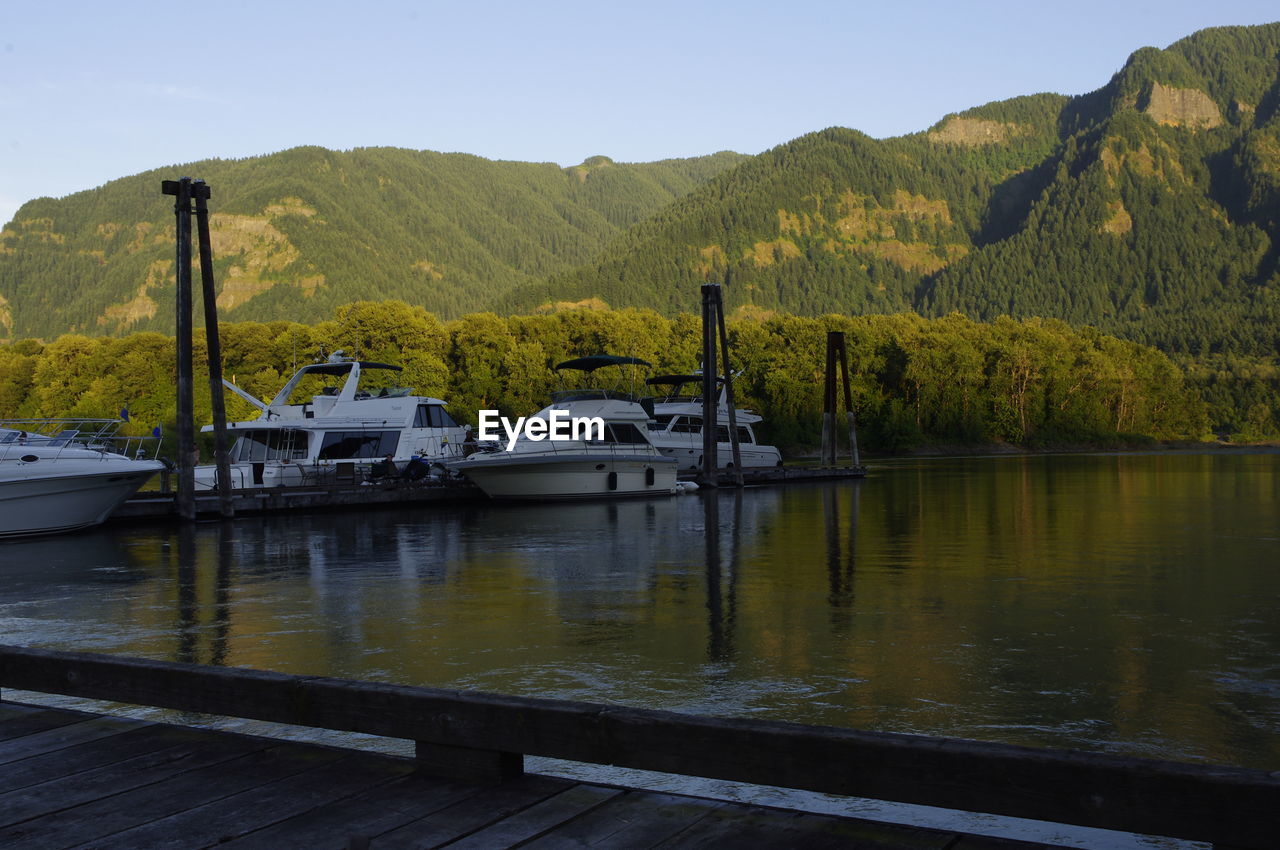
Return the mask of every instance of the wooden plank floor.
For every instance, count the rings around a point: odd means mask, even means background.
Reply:
[[[1039,845],[648,791],[590,784],[532,774],[489,786],[450,782],[418,774],[409,758],[11,703],[0,702],[0,848],[192,848],[218,845],[239,848],[498,848],[805,847],[959,850],[1011,850]]]

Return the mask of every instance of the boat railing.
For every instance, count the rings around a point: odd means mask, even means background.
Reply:
[[[632,394],[620,390],[597,388],[583,388],[552,391],[551,396],[553,403],[564,403],[587,400],[620,400],[634,403],[638,399]]]
[[[129,435],[119,433],[124,420],[114,419],[61,418],[0,419],[0,457],[5,457],[29,448],[93,450],[104,454],[117,454],[132,458],[155,458],[158,453],[160,441],[157,435]]]
[[[625,443],[590,440],[555,440],[545,439],[540,441],[532,441],[535,454],[568,455],[598,455],[603,459],[618,459],[651,458],[656,456],[657,449],[653,444],[646,442]],[[485,446],[480,452],[505,454],[505,445],[494,446],[490,444]]]
[[[675,393],[670,395],[658,395],[652,396],[653,400],[656,404],[681,403],[686,403],[701,404],[703,399],[702,394],[680,395]]]

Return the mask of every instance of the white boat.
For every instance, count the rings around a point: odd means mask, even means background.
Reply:
[[[344,481],[353,483],[382,470],[383,459],[390,457],[396,464],[396,474],[412,477],[426,476],[432,463],[461,456],[464,431],[447,412],[444,400],[412,395],[412,388],[376,384],[403,367],[397,365],[348,359],[338,350],[324,362],[301,367],[269,403],[264,403],[227,381],[224,385],[261,411],[256,419],[228,424],[227,433],[234,442],[228,453],[233,488],[256,488]],[[216,465],[206,464],[195,468],[195,489],[213,489],[216,481]]]
[[[589,388],[554,392],[552,403],[529,418],[546,423],[538,429],[525,430],[506,447],[494,444],[460,461],[449,462],[449,467],[467,477],[494,499],[572,499],[667,495],[677,493],[676,462],[657,451],[647,437],[648,411],[629,394],[617,389]],[[577,370],[589,374],[600,367],[630,364],[649,365],[637,359],[602,355],[567,361],[556,366],[556,370]],[[597,429],[566,429],[568,439],[537,438],[536,432],[550,433],[556,422],[587,422],[598,419],[602,427]]]
[[[0,537],[68,531],[100,524],[154,474],[166,467],[161,461],[139,456],[141,439],[117,437],[118,420],[0,420]]]
[[[650,441],[665,455],[677,460],[681,471],[702,469],[703,448],[703,375],[695,373],[688,375],[666,375],[649,378],[645,383],[652,387],[666,387],[665,391],[653,396],[653,421],[648,425]],[[758,444],[753,426],[763,418],[749,409],[734,407],[740,459],[743,468],[776,467],[782,465],[781,454],[775,446]],[[716,419],[717,423],[717,464],[719,468],[732,468],[733,461],[728,422],[728,407],[723,378],[717,377],[718,393]]]

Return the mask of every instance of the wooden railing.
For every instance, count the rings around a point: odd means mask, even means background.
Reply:
[[[662,711],[153,661],[142,659],[0,646],[0,687],[415,740],[423,769],[482,779],[496,779],[522,771],[524,754],[878,799],[1211,842],[1220,848],[1275,848],[1280,840],[1280,773],[910,735],[869,732],[768,721],[701,717]]]

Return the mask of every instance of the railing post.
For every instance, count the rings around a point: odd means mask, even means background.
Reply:
[[[523,754],[445,745],[422,741],[415,741],[415,756],[418,771],[426,774],[445,778],[484,782],[499,782],[521,776],[524,771]]]

